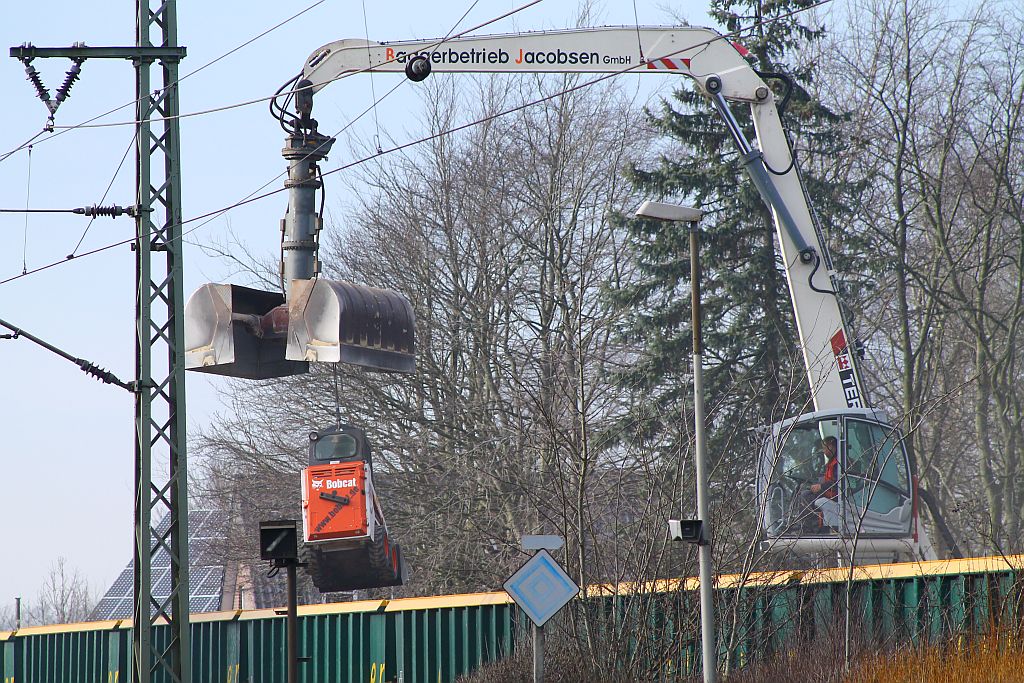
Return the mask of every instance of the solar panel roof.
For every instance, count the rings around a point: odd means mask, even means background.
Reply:
[[[225,561],[216,554],[216,542],[223,536],[220,521],[223,513],[210,510],[190,510],[188,539],[189,545],[189,601],[191,612],[207,612],[220,610],[225,572]],[[95,620],[132,618],[134,590],[134,562],[130,561],[97,604],[90,617]],[[152,587],[154,600],[162,603],[170,595],[171,579],[170,556],[166,549],[161,547],[156,552],[152,561]],[[156,527],[156,535],[161,536],[169,530],[170,520],[167,514]],[[151,613],[155,613],[155,608],[151,608]]]

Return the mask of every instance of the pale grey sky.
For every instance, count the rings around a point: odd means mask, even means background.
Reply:
[[[0,605],[12,604],[15,596],[34,597],[50,564],[62,554],[100,591],[104,590],[130,558],[132,541],[133,405],[131,395],[85,376],[75,366],[24,340],[0,341],[0,531],[4,561],[0,563]],[[0,285],[0,316],[67,350],[132,380],[134,332],[134,258],[126,245]],[[0,12],[0,94],[0,156],[40,131],[48,113],[25,78],[23,64],[7,56],[7,48],[29,42],[39,46],[64,46],[80,40],[92,46],[134,43],[134,1],[51,0],[44,3],[5,3]],[[185,218],[228,206],[282,172],[282,132],[262,103],[182,120],[183,200]],[[181,112],[192,112],[268,96],[300,69],[305,57],[320,45],[341,38],[365,37],[362,3],[351,0],[327,0],[307,13],[181,84]],[[67,208],[97,204],[134,134],[130,126],[78,129],[52,138],[45,134],[32,148],[30,186],[26,150],[0,163],[0,208],[24,208],[28,191],[32,208]],[[188,73],[310,5],[314,0],[189,2],[178,1],[180,43],[189,49],[180,73]],[[255,254],[276,254],[285,198],[281,195],[233,210],[190,235],[185,257],[186,293],[207,281],[233,281],[230,266],[205,256],[193,243],[210,243],[234,231]],[[76,246],[88,221],[75,215],[31,215],[0,214],[0,280],[65,257]],[[447,35],[473,0],[430,1],[367,2],[365,19],[370,39],[383,41]],[[95,60],[84,63],[82,77],[56,115],[56,125],[73,125],[134,99],[134,74],[129,62]],[[336,130],[372,102],[368,76],[331,85],[317,97],[316,117],[325,133]],[[478,32],[493,33],[572,26],[579,6],[574,2],[546,1]],[[401,142],[418,136],[416,90],[404,86],[378,110],[381,128]],[[705,2],[636,1],[640,24],[673,23],[664,7],[698,25],[708,25]],[[217,407],[215,387],[224,380],[189,374],[187,389],[190,433],[202,426]],[[125,218],[95,220],[78,253],[131,237],[134,223]],[[372,117],[366,117],[335,145],[327,170],[350,160],[352,145],[368,144],[375,132]],[[459,28],[476,25],[524,3],[504,0],[479,0]],[[134,165],[130,154],[104,204],[132,204]],[[634,23],[632,2],[605,2],[594,25]],[[68,61],[51,59],[34,62],[52,91],[61,83]],[[343,215],[348,189],[340,177],[328,185],[328,206]],[[376,75],[376,94],[385,93],[400,77]],[[130,107],[96,123],[131,121]]]

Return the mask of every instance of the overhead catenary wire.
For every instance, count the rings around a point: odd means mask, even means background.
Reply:
[[[318,0],[310,5],[258,34],[181,77],[165,87],[169,88],[175,86],[190,77],[213,65],[292,21],[327,1],[328,0]],[[45,128],[41,130],[25,142],[0,156],[0,163],[19,151],[24,149],[47,131],[53,133],[42,141],[48,141],[73,130],[87,127],[94,122],[119,111],[137,105],[142,99],[138,98],[97,115],[79,124],[67,126],[53,126],[52,128],[60,129],[54,132]]]
[[[201,116],[230,110],[264,102],[268,102],[280,97],[283,87],[271,95],[192,112],[188,112],[166,117],[154,117],[146,120],[150,123]],[[66,126],[55,126],[56,129],[66,130],[71,129],[102,128],[139,125],[142,121],[137,120],[103,123],[91,123],[99,118],[129,105],[125,105],[116,109],[82,123]],[[480,28],[508,17],[518,12],[538,4],[544,0],[533,0],[508,12],[449,37],[440,40],[438,44],[450,39],[462,37]],[[345,73],[323,82],[321,86],[358,75],[371,72],[380,65],[394,62],[398,60],[398,56],[377,65]],[[294,93],[290,92],[289,97]]]
[[[476,126],[576,91],[587,88],[641,67],[636,65],[602,75],[506,110],[442,131],[383,150],[381,154],[363,157],[323,173],[324,177],[361,165],[384,155],[396,152]],[[707,40],[680,48],[662,56],[671,57],[686,51],[706,46],[718,40],[739,37],[766,25],[827,4],[833,0],[821,0],[817,3],[753,24],[748,27],[719,35]],[[288,188],[279,188],[268,192],[243,199],[224,207],[181,221],[180,226],[220,215],[235,208],[287,191]],[[11,276],[0,281],[3,285],[66,263],[68,258],[41,266],[22,274]],[[137,241],[138,237],[132,237],[85,252],[76,256],[74,260],[93,255]],[[209,222],[209,220],[182,233],[183,238]],[[142,237],[152,237],[159,233],[154,231]],[[531,6],[542,0],[535,0],[522,8]],[[508,16],[511,12],[490,21],[496,21]]]
[[[31,188],[32,147],[30,144],[28,151],[26,190],[25,213],[23,243],[23,274],[27,272],[27,244],[29,217],[30,194]]]
[[[217,58],[203,65],[194,71],[180,78],[176,83],[206,68],[259,38],[267,34],[327,0],[319,0],[319,1],[258,35],[246,42],[236,47]],[[94,213],[88,213],[88,208],[85,212],[81,209],[41,209],[36,212],[55,213],[86,213],[91,216],[91,220],[87,225],[74,249],[65,257],[65,260],[71,260],[79,256],[77,252],[97,215],[111,215],[108,213],[100,214]],[[332,137],[336,137],[372,109],[374,113],[378,132],[376,143],[376,147],[378,154],[384,153],[380,146],[379,135],[379,122],[376,121],[376,106],[390,95],[399,87],[406,82],[401,80],[396,86],[391,89],[382,97],[378,99],[374,96],[374,100],[372,105],[340,130]],[[459,34],[461,36],[495,22],[501,20],[535,5],[543,0],[532,0],[532,1],[503,14],[476,25]],[[455,23],[452,28],[437,44],[438,46],[451,39],[452,34],[461,23],[478,4],[480,0],[474,0],[472,4],[468,8]],[[131,147],[131,143],[122,158],[100,202],[104,201],[126,159]],[[296,76],[279,89],[270,99],[271,111],[273,114],[276,103],[276,99],[285,88],[297,81],[299,77]],[[233,208],[242,204],[235,204],[218,211],[208,220],[202,223],[189,231],[190,233],[207,224],[220,215]],[[48,264],[40,268],[28,271],[27,262],[23,264],[22,276],[26,275],[53,267],[57,262]],[[276,180],[285,174],[281,173],[241,200],[244,202],[257,192],[263,189]],[[294,91],[290,91],[283,107],[278,107],[280,112],[279,118],[289,114],[283,108],[287,106],[288,100],[294,95]],[[360,71],[341,75],[339,78],[354,75],[368,70],[360,70]],[[233,106],[241,106],[262,100],[255,100]],[[0,213],[5,212],[13,212],[13,210],[0,209]],[[138,101],[138,99],[119,108],[123,108]],[[114,206],[113,210],[119,210],[121,207]],[[103,124],[104,126],[111,125],[123,125],[122,124]],[[158,121],[162,119],[151,119],[151,121]],[[89,254],[96,253],[96,250],[87,253]],[[3,280],[0,284],[10,281],[8,280]],[[196,115],[200,113],[209,113],[207,112],[197,112]],[[35,137],[42,134],[40,131]],[[258,199],[267,195],[261,195]],[[112,113],[115,109],[107,113]],[[330,80],[338,80],[338,78]],[[95,209],[95,206],[90,208]],[[284,127],[283,120],[282,127]]]
[[[0,163],[16,153],[32,145],[35,141],[38,138],[48,131],[44,129],[38,132],[23,143],[12,150],[0,156]]]
[[[332,136],[324,141],[303,158],[307,159],[316,154],[326,145],[333,144],[333,140],[372,109],[376,131],[374,146],[378,155],[383,153],[380,141],[380,125],[376,110],[380,103],[408,81],[402,79],[382,97],[377,98],[373,82],[373,73],[371,69],[371,105]],[[458,27],[478,4],[480,0],[474,0],[471,4],[440,40],[435,43],[431,49],[436,49],[446,43]],[[282,128],[292,136],[296,130],[289,130],[284,117],[290,117],[294,126],[298,120],[287,111],[288,103],[297,92],[293,89],[289,94],[276,116]],[[315,169],[320,186],[321,199],[318,218],[322,226],[326,202],[326,186],[320,166],[316,164]],[[371,63],[370,45],[365,6],[363,1],[364,30],[366,28],[367,64]],[[278,94],[290,84],[298,82],[300,76],[296,76],[278,90]],[[284,263],[284,236],[282,235],[280,259]],[[282,267],[280,285],[283,292],[285,288],[284,272]],[[320,269],[319,264],[314,270],[314,280],[319,276]],[[274,116],[275,101],[271,101],[271,112]],[[541,0],[535,2],[517,9],[519,11]],[[283,171],[277,175],[275,179],[285,175]],[[272,180],[264,184],[260,189],[265,188]],[[319,243],[319,231],[315,238]],[[499,20],[493,19],[486,23]]]
[[[572,92],[586,88],[639,67],[631,66],[621,70],[608,73],[515,107],[442,131],[384,150],[378,155],[364,157],[323,173],[324,177],[369,162],[378,156],[399,151],[485,123],[509,114],[514,113]],[[181,225],[221,215],[232,209],[284,192],[288,188],[279,188],[269,192],[249,197],[222,208],[182,221]],[[719,36],[696,44],[685,47],[664,56],[669,57],[682,52],[709,44],[724,37],[735,37],[759,27],[756,23],[750,27]],[[20,275],[16,275],[0,281],[2,285],[57,266],[68,261],[62,260],[50,263]],[[76,258],[89,256],[136,241],[134,237],[81,253]],[[826,4],[832,0],[823,0],[817,4],[773,18],[767,22],[773,22],[802,11]],[[182,238],[211,221],[206,221],[181,234]],[[156,236],[155,231],[146,236]]]
[[[633,0],[633,4],[634,22],[636,30],[638,49],[639,59],[640,63],[645,63],[646,60],[643,51],[641,39],[639,19],[638,18],[638,13],[636,0]]]
[[[298,91],[292,85],[298,83],[302,76],[300,72],[277,89],[269,99],[269,108],[272,116],[277,119],[282,129],[289,135],[294,134],[298,118],[286,110]],[[533,0],[500,15],[480,23],[454,36],[452,34],[480,0],[475,0],[472,4],[447,33],[444,37],[433,44],[431,49],[435,49],[453,38],[458,38],[529,8],[543,1]],[[371,77],[371,90],[374,103],[373,107],[381,101],[376,98],[372,79],[375,68],[399,60],[397,56],[375,66],[371,65],[361,69],[342,73],[323,82],[320,87],[339,80],[368,72]],[[376,117],[376,109],[373,108],[377,130],[376,149],[380,150],[379,137],[380,129]],[[278,104],[277,100],[287,88],[283,104]],[[319,145],[314,152],[319,151]],[[369,45],[367,47],[369,56]]]
[[[136,387],[131,383],[120,380],[116,375],[87,360],[76,357],[17,326],[0,318],[0,325],[14,333],[10,336],[3,335],[7,339],[16,339],[23,337],[79,366],[83,372],[105,383],[113,384],[134,393]]]
[[[91,205],[86,207],[70,208],[38,208],[18,209],[0,208],[0,213],[17,213],[21,214],[30,213],[68,213],[88,216],[92,218],[102,216],[117,217],[123,215],[135,216],[136,207],[132,206],[123,207],[118,205],[105,206]]]
[[[289,134],[293,133],[285,119],[289,117],[293,123],[297,118],[287,111],[288,104],[295,95],[295,89],[289,90],[283,104],[277,105],[277,99],[285,89],[299,81],[301,73],[290,79],[276,91],[269,104],[271,115],[278,120],[283,130]],[[376,107],[399,88],[408,81],[403,79],[380,98],[376,98],[375,93],[370,105],[307,155],[315,154],[327,144],[357,122],[370,111],[374,112],[378,134],[375,146],[378,154],[384,153],[379,144],[379,125],[376,121]],[[541,0],[533,1],[467,29],[460,35],[464,35],[538,4]],[[433,45],[435,49],[451,39],[453,33],[480,1],[474,0],[446,34]],[[246,201],[288,172],[283,170],[241,200]],[[219,211],[215,215],[189,231],[185,234],[193,232],[235,206],[234,204]],[[323,218],[325,194],[322,194],[320,217]],[[317,172],[321,183],[323,178],[323,172],[318,167]],[[352,72],[340,76],[355,75]],[[355,73],[364,73],[365,69]],[[336,78],[326,82],[332,82]],[[281,189],[274,192],[284,191]]]
[[[374,103],[372,108],[375,128],[376,128],[375,143],[375,147],[379,152],[381,151],[380,134],[380,127],[377,109],[377,101],[374,78],[374,74],[371,70],[370,77],[371,99]],[[370,56],[371,52],[365,0],[361,0],[362,11],[364,27],[364,34],[366,42],[367,62],[370,63]]]
[[[75,213],[85,216],[97,216],[115,215],[107,213],[106,209],[113,211],[121,210],[117,215],[124,213],[131,215],[131,209],[117,206],[111,207],[102,207],[93,206],[89,207],[80,207],[76,209],[0,209],[0,213]]]
[[[223,208],[183,221],[178,225],[183,225],[198,220],[204,221],[179,236],[182,239],[230,210],[251,202],[285,191],[288,188],[281,188],[258,196],[254,195],[285,174],[283,171],[242,199]],[[78,254],[72,253],[66,256],[64,260],[51,262],[27,271],[23,270],[23,274],[0,280],[0,285],[5,284],[42,271],[48,270],[68,261],[101,253],[119,246],[136,242],[139,237],[133,237]],[[527,3],[469,28],[459,34],[461,36],[506,18],[540,3],[543,0],[532,0]],[[406,82],[402,80],[336,133],[335,138],[352,125]],[[446,36],[437,42],[437,46],[451,39],[451,34],[477,4],[478,0],[474,2],[453,26]],[[298,80],[296,76],[279,89],[271,99],[271,111],[273,114],[275,101],[284,88]],[[365,71],[365,70],[340,75],[329,82]],[[63,212],[81,213],[80,208],[71,210],[53,210]],[[281,118],[289,113],[279,106]],[[158,233],[154,231],[144,237],[153,237]],[[294,90],[289,93],[288,98],[294,96]],[[282,119],[282,127],[287,130]]]

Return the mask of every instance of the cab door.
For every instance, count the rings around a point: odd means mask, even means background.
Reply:
[[[895,427],[863,419],[844,417],[842,493],[844,500],[843,511],[846,533],[852,537],[859,532],[860,536],[906,537],[912,533],[913,499],[909,463],[903,444],[902,435]]]

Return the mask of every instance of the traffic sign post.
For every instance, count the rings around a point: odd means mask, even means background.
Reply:
[[[544,636],[543,627],[534,624],[532,628],[533,636],[533,679],[534,683],[542,683],[543,679],[544,665]]]
[[[579,593],[579,588],[551,555],[545,547],[541,547],[538,552],[504,583],[504,587],[507,593],[533,622],[533,657],[534,683],[541,683],[543,678],[544,640],[543,625]],[[529,538],[537,537],[524,537],[524,542]]]

